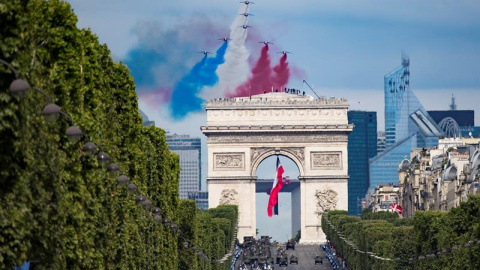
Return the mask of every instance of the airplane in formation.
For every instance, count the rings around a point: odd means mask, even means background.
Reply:
[[[274,44],[274,43],[267,41],[261,41],[258,43],[263,43],[264,45],[273,44]]]
[[[284,51],[282,51],[277,53],[285,54],[284,55],[292,52]]]
[[[226,41],[224,42],[231,40],[230,38],[225,37],[223,38],[217,39],[219,40]]]
[[[244,29],[250,28],[253,26],[246,25],[242,25],[238,27],[242,27]]]
[[[241,13],[238,15],[242,15],[246,17],[250,16],[254,16],[254,14],[248,13]]]
[[[252,4],[254,4],[254,2],[248,1],[242,1],[239,3],[243,3],[247,5]]]
[[[205,51],[201,51],[197,53],[202,53],[206,56],[209,54],[213,54],[211,52]]]

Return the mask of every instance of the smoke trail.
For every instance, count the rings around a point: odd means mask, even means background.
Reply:
[[[198,56],[195,52],[201,49],[218,45],[217,40],[224,30],[219,21],[205,15],[198,14],[194,14],[188,17],[180,17],[176,16],[160,18],[154,21],[145,21],[138,23],[134,31],[138,41],[136,45],[128,51],[123,61],[128,67],[135,81],[137,93],[140,99],[143,99],[145,105],[152,106],[160,106],[169,102],[172,90],[177,82],[188,73],[192,66],[198,62]]]
[[[152,92],[148,92],[138,93],[138,95],[139,99],[144,100],[146,105],[153,107],[157,106],[160,104],[165,104],[169,102],[171,98],[172,90],[173,89],[165,87],[161,87]]]
[[[290,74],[289,66],[287,60],[287,54],[283,54],[280,60],[279,64],[272,68],[274,72],[272,78],[273,87],[276,89],[280,89],[286,86],[289,80]]]
[[[229,45],[225,54],[225,63],[219,66],[217,70],[217,74],[219,79],[218,84],[212,87],[206,87],[202,91],[200,95],[205,100],[211,99],[217,97],[224,97],[225,93],[232,92],[243,82],[246,80],[250,70],[248,60],[250,54],[245,46],[245,41],[247,37],[247,29],[238,26],[244,25],[248,23],[248,17],[237,14],[248,13],[249,11],[249,6],[242,4],[239,9],[235,18],[230,27],[230,38]]]
[[[255,94],[259,94],[264,92],[272,87],[271,79],[271,75],[272,71],[270,58],[268,52],[269,48],[268,44],[262,47],[260,56],[252,70],[250,75],[247,81],[238,87],[234,93],[228,93],[228,97],[234,97],[247,96]]]
[[[225,61],[225,53],[229,43],[224,42],[216,52],[216,57],[208,58],[206,54],[200,62],[195,65],[190,72],[179,81],[173,90],[169,110],[170,108],[170,115],[176,119],[181,119],[191,112],[201,111],[204,99],[197,96],[202,88],[205,86],[211,86],[218,82],[218,78],[216,74],[217,67]]]

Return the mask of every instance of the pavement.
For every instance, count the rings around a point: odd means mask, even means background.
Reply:
[[[273,265],[275,270],[311,270],[322,270],[333,269],[326,257],[326,253],[321,249],[319,245],[296,245],[294,250],[290,249],[286,251],[288,255],[288,259],[293,253],[298,259],[298,265],[294,264],[292,265],[290,264],[286,267],[282,266],[281,268],[278,264]],[[314,260],[317,255],[322,256],[323,260],[323,264],[319,264],[315,265],[315,260]],[[276,252],[276,248],[272,246],[271,249],[272,256],[275,256]],[[235,269],[239,269],[238,268],[240,264],[238,262]],[[252,269],[249,266],[248,269]]]

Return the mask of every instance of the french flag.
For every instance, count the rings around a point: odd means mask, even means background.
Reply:
[[[273,214],[272,209],[277,203],[278,201],[278,194],[282,188],[284,183],[283,181],[283,177],[284,169],[280,162],[279,158],[277,155],[276,172],[276,173],[273,184],[270,194],[267,210],[268,217],[272,217]]]

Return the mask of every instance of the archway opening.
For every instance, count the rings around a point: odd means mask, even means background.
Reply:
[[[299,181],[300,171],[296,163],[288,157],[281,155],[278,156],[284,169],[283,175],[285,179],[284,185],[278,197],[278,214],[268,218],[267,211],[268,202],[276,171],[277,155],[272,155],[261,161],[256,171],[257,180],[256,185],[256,217],[257,239],[264,235],[272,236],[272,241],[285,242],[289,239],[294,238],[300,229],[300,188]]]

